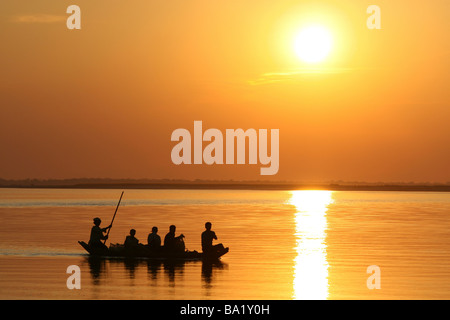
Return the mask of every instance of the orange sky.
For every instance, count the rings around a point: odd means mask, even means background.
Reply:
[[[368,1],[205,0],[133,1],[39,1],[25,0],[0,2],[1,71],[0,76],[0,143],[2,150],[0,161],[0,178],[136,178],[313,180],[450,182],[450,95],[448,91],[450,80],[449,0],[426,2],[376,0]],[[280,169],[276,176],[259,176],[260,165],[173,165],[169,154],[175,143],[170,141],[171,132],[179,127],[193,130],[193,120],[202,120],[204,129],[280,129]],[[307,22],[321,23],[332,31],[334,46],[328,58],[312,69],[297,58],[292,47],[292,36]],[[66,29],[66,7],[72,4],[80,5],[82,15],[82,30]],[[381,30],[368,30],[366,7],[375,3],[381,7]]]

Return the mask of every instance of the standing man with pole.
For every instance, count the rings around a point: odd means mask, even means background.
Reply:
[[[91,249],[98,250],[108,250],[107,246],[105,244],[108,237],[119,206],[124,192],[123,191],[120,198],[110,225],[105,228],[100,228],[101,220],[99,217],[93,219],[94,223],[94,225],[91,230],[90,238],[89,243],[88,243],[91,248]],[[107,232],[107,234],[103,235],[104,232]],[[105,240],[102,244],[101,240]]]

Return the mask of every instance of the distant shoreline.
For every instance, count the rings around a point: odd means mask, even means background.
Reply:
[[[320,184],[277,183],[261,183],[229,182],[225,183],[217,182],[179,182],[167,183],[157,182],[155,183],[76,183],[72,184],[68,183],[55,184],[33,183],[4,183],[0,185],[0,188],[25,188],[48,189],[169,189],[192,190],[206,190],[210,189],[217,190],[310,190],[349,191],[406,191],[429,192],[450,192],[450,185],[418,185],[412,184],[408,185],[386,184],[363,185]]]

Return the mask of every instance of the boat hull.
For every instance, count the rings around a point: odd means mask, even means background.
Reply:
[[[132,249],[127,249],[122,245],[112,245],[108,248],[93,248],[83,241],[77,241],[91,256],[103,257],[132,258],[161,259],[186,260],[218,260],[230,250],[227,248],[206,254],[201,252],[193,251],[187,251],[176,253],[171,253],[160,250],[157,252],[152,251],[146,246],[142,245]]]

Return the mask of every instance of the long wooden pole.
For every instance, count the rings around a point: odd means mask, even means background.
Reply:
[[[110,225],[110,228],[108,229],[107,236],[109,236],[109,234],[117,212],[123,195],[124,193],[124,191],[122,191],[120,198],[118,203],[114,214]],[[105,239],[104,244],[106,243],[107,239]]]

